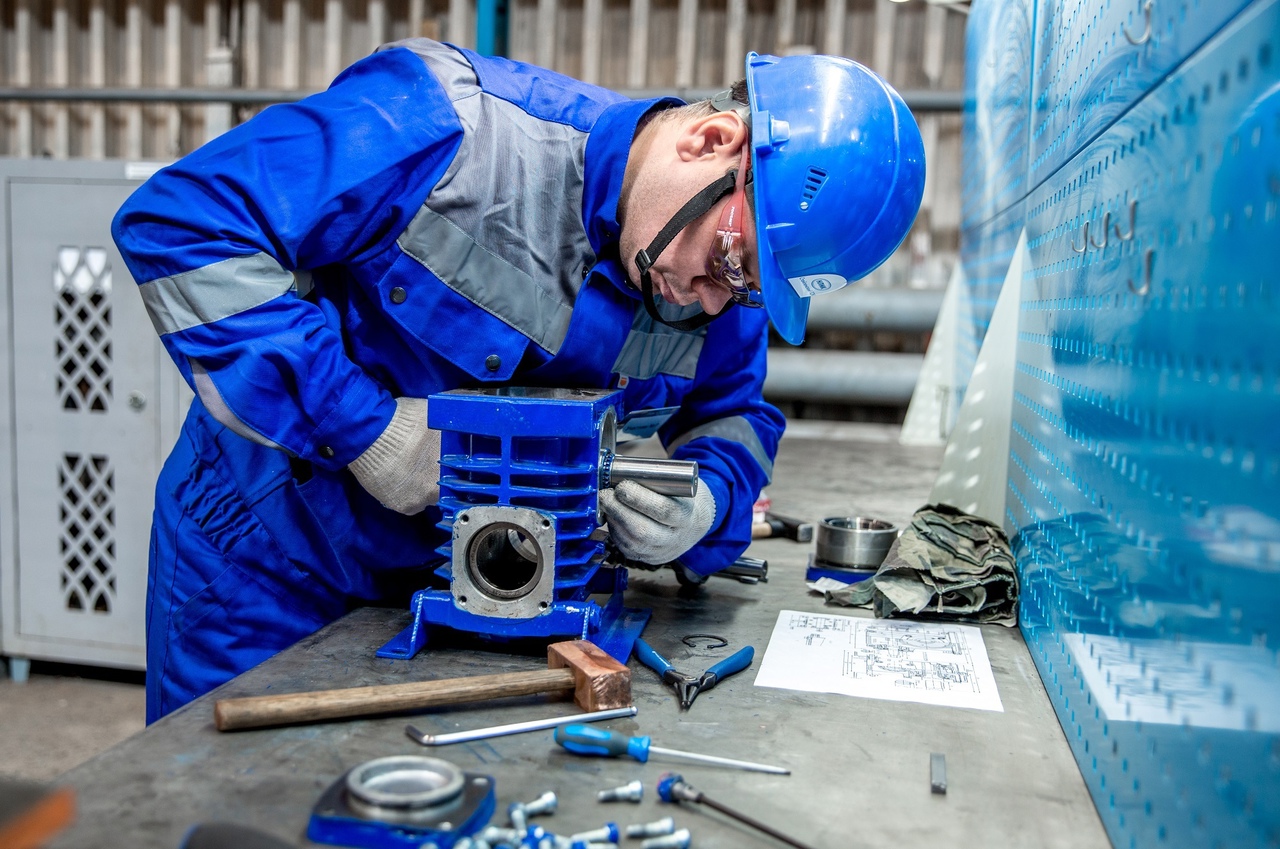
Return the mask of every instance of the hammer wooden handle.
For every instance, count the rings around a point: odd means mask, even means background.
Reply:
[[[217,700],[214,710],[215,724],[219,731],[286,725],[304,722],[372,715],[531,694],[574,690],[576,682],[574,672],[567,667],[432,681]]]

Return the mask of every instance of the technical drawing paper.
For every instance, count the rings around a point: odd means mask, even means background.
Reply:
[[[1003,711],[980,629],[970,625],[862,618],[781,610],[754,685],[995,711]]]

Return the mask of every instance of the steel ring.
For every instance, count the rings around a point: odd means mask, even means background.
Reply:
[[[881,565],[898,534],[898,528],[891,523],[868,517],[853,516],[826,518],[818,525],[816,537],[815,558],[820,561],[838,566],[868,569],[874,569]]]
[[[687,646],[693,648],[697,647],[693,641],[699,639],[707,639],[717,641],[703,647],[709,649],[720,648],[728,645],[728,641],[724,638],[718,635],[710,634],[697,633],[687,635],[681,638],[681,642]]]

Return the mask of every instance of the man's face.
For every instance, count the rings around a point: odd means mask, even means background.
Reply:
[[[698,302],[704,312],[714,315],[723,310],[732,296],[729,290],[708,274],[708,260],[722,212],[731,199],[731,194],[722,198],[705,213],[681,231],[660,254],[650,269],[653,290],[669,303],[684,306]],[[751,289],[758,290],[758,278],[755,224],[748,208],[744,208],[742,218],[742,265],[745,282]],[[633,285],[639,286],[640,274],[635,262],[636,253],[649,244],[633,234],[624,233],[622,243],[625,268]],[[671,209],[653,215],[647,228],[649,241],[660,230],[686,199],[682,194],[673,193],[678,200],[670,204]]]

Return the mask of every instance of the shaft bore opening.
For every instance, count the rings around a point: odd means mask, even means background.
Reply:
[[[472,581],[478,589],[494,598],[510,600],[520,598],[530,593],[538,583],[543,567],[541,554],[534,538],[522,528],[511,523],[497,522],[478,532],[473,536],[468,549],[468,568]]]

